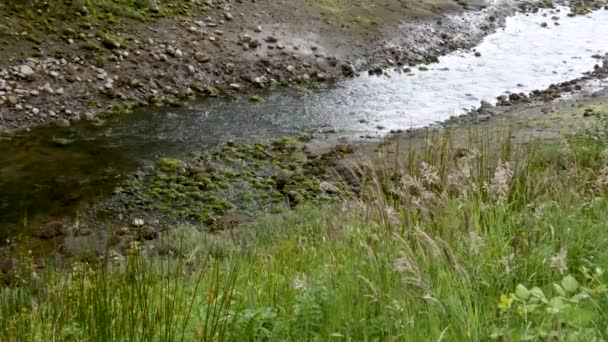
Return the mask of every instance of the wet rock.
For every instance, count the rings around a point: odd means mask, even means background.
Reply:
[[[328,75],[324,73],[320,72],[319,71],[316,75],[316,80],[320,82],[324,82],[328,80]]]
[[[342,73],[342,74],[347,77],[350,77],[354,76],[355,70],[353,65],[349,63],[345,63],[341,65]]]
[[[277,43],[278,41],[278,39],[274,36],[268,36],[265,40],[266,42],[271,43]]]

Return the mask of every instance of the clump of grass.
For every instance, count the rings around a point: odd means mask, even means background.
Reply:
[[[25,252],[17,285],[3,288],[0,297],[1,340],[35,339],[48,340],[129,339],[229,341],[258,340],[394,340],[415,341],[438,340],[460,341],[497,339],[511,341],[527,338],[545,340],[605,340],[608,326],[607,276],[603,269],[608,263],[606,223],[608,219],[608,140],[604,128],[568,138],[563,142],[514,146],[509,141],[495,146],[493,137],[483,135],[479,144],[458,147],[450,135],[429,135],[427,147],[397,152],[394,159],[383,158],[369,166],[358,163],[351,168],[358,179],[360,197],[338,205],[316,206],[304,205],[280,215],[270,215],[240,231],[210,236],[191,227],[183,227],[150,244],[133,244],[128,258],[108,256],[107,265],[94,272],[92,266],[81,264],[68,272],[50,270],[37,275]]]

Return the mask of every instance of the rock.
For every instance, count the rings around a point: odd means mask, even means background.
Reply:
[[[350,77],[354,75],[355,71],[354,67],[353,65],[349,63],[344,63],[346,64],[342,64],[341,68],[342,70],[342,74],[347,77]]]
[[[19,68],[19,72],[22,78],[31,78],[34,74],[35,73],[33,69],[30,66],[26,65],[21,65]]]
[[[225,12],[224,15],[225,19],[229,21],[233,20],[233,15],[231,13],[227,12]]]
[[[320,82],[322,82],[327,81],[328,77],[325,73],[319,72],[316,75],[316,80]]]
[[[83,16],[89,16],[90,13],[87,7],[85,6],[84,6],[79,9],[79,13]]]
[[[9,105],[16,106],[19,101],[18,97],[14,95],[10,95],[6,97],[9,104]]]
[[[259,76],[261,77],[256,77],[253,81],[253,83],[257,85],[258,87],[263,88],[266,86],[268,80],[267,79],[265,76]]]
[[[57,78],[61,75],[56,71],[51,71],[49,74],[50,76],[54,78]]]
[[[509,100],[513,102],[519,101],[521,98],[519,94],[515,93],[509,95]]]
[[[340,193],[340,190],[334,185],[326,181],[322,181],[319,185],[319,189],[323,192],[324,192],[328,194],[336,194]]]
[[[542,27],[543,27],[543,28],[548,26],[549,25],[545,22],[543,22],[539,25]]]
[[[121,46],[120,42],[116,39],[107,35],[104,35],[102,38],[102,43],[106,48],[111,49],[116,49],[121,47]]]
[[[139,218],[134,218],[131,224],[134,227],[140,227],[144,226],[145,222],[143,219]]]
[[[40,111],[38,108],[34,108],[33,107],[32,112],[34,115],[37,115],[41,112]]]
[[[475,57],[481,57],[482,56],[480,52],[475,52],[474,56],[475,54]]]
[[[210,56],[206,54],[201,52],[197,52],[195,55],[195,59],[199,62],[202,63],[206,63],[210,61]]]
[[[260,26],[256,26],[256,28],[254,28],[254,31],[259,33],[262,32],[262,27]]]
[[[64,95],[64,88],[58,88],[55,92],[55,94],[60,95]]]
[[[179,49],[177,49],[174,54],[174,57],[178,58],[182,58],[183,56],[183,52]]]
[[[286,68],[287,71],[291,73],[293,73],[295,70],[295,66],[291,65],[288,65]]]
[[[240,90],[242,87],[241,85],[236,83],[233,83],[229,85],[232,89],[236,90]]]
[[[268,36],[265,40],[266,42],[271,43],[277,43],[278,41],[278,39],[276,37],[272,36]]]
[[[69,120],[61,118],[61,119],[56,120],[55,123],[56,126],[62,128],[66,128],[71,126]],[[52,114],[51,116],[53,116]]]
[[[32,232],[32,235],[38,238],[43,239],[51,239],[65,234],[65,229],[64,224],[60,222],[50,222],[37,229]]]

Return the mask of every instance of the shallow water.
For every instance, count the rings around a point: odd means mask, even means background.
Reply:
[[[608,52],[608,11],[599,11],[584,17],[566,18],[566,9],[559,13],[519,14],[507,19],[506,27],[485,39],[476,49],[482,57],[475,57],[473,51],[457,52],[444,57],[424,71],[413,68],[412,72],[391,71],[385,76],[363,76],[321,89],[301,91],[295,90],[281,90],[262,94],[263,102],[254,104],[245,98],[235,101],[208,99],[177,109],[141,109],[132,114],[108,119],[100,125],[84,122],[67,129],[41,128],[0,142],[0,236],[10,234],[23,225],[35,226],[38,222],[74,215],[82,204],[108,194],[124,174],[161,155],[184,156],[190,152],[214,147],[228,139],[247,141],[292,133],[334,131],[346,136],[381,135],[392,129],[403,129],[431,124],[478,105],[481,100],[491,100],[506,92],[526,92],[547,87],[551,84],[579,77],[584,71],[590,71],[597,62],[591,55]],[[560,26],[554,26],[553,15],[560,16]],[[549,24],[546,29],[539,26],[543,21]]]

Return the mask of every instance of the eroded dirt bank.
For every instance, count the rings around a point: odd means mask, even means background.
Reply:
[[[5,20],[0,29],[0,132],[8,132],[49,123],[65,126],[76,120],[131,106],[176,105],[197,97],[223,95],[253,87],[268,88],[280,85],[326,82],[367,70],[381,73],[385,67],[432,62],[439,56],[455,49],[472,47],[483,37],[494,30],[515,7],[513,2],[502,2],[490,5],[480,1],[423,1],[415,4],[401,0],[385,0],[372,2],[316,0],[265,1],[216,1],[167,3],[170,17],[136,19],[116,18],[112,13],[68,6],[59,11],[47,5],[31,8],[0,3],[0,14]],[[519,9],[533,7],[519,3]]]

